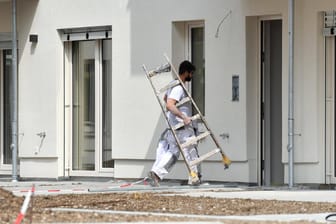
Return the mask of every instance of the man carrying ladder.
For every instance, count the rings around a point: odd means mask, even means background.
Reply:
[[[156,160],[151,170],[148,175],[148,179],[152,186],[159,186],[159,182],[167,175],[176,162],[181,152],[189,173],[189,179],[188,184],[193,185],[200,185],[200,170],[198,166],[201,162],[214,155],[220,152],[224,165],[224,169],[228,168],[231,162],[222,149],[197,106],[191,95],[185,87],[185,83],[191,81],[195,67],[190,61],[184,61],[180,64],[178,73],[172,65],[167,57],[168,64],[162,66],[152,71],[147,71],[145,65],[143,65],[147,77],[150,82],[162,110],[165,114],[165,118],[169,127],[161,136],[157,150]],[[196,146],[199,142],[210,136],[216,148],[200,156],[199,157]],[[154,83],[158,74],[170,72],[171,71],[174,78],[168,85],[158,89]],[[197,129],[191,124],[197,121]],[[202,132],[197,132],[201,126]],[[163,101],[161,94],[164,94]],[[197,134],[194,133],[196,129]]]
[[[182,144],[191,138],[195,138],[194,128],[192,126],[192,107],[190,102],[184,104],[178,107],[175,105],[187,96],[181,85],[177,85],[169,89],[168,89],[164,97],[166,104],[168,122],[173,126],[175,126],[183,121],[184,126],[176,130],[176,132],[179,142]],[[151,170],[148,175],[148,180],[152,186],[159,186],[159,181],[163,179],[165,175],[167,175],[174,165],[179,157],[180,151],[176,141],[171,130],[167,129],[161,136],[158,146],[156,160]],[[190,81],[195,70],[195,66],[188,61],[183,61],[179,67],[179,76],[183,84]],[[182,148],[182,149],[186,162],[190,162],[198,158],[197,150],[194,144]],[[200,179],[198,178],[189,177],[188,183],[192,185],[196,185],[200,184]],[[197,165],[193,165],[189,167],[199,178],[200,174]]]

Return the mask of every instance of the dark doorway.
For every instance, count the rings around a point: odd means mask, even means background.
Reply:
[[[267,186],[282,185],[284,182],[284,167],[282,161],[282,20],[263,20],[261,23],[261,116],[261,165],[261,184]]]

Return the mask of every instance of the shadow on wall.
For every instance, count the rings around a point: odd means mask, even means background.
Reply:
[[[142,63],[146,65],[147,69],[151,70],[166,63],[165,54],[170,58],[176,68],[181,61],[186,59],[185,50],[185,29],[186,21],[190,21],[190,17],[185,14],[185,9],[189,9],[191,1],[185,1],[179,2],[178,6],[169,1],[163,1],[151,0],[147,1],[129,0],[127,6],[130,16],[130,67],[132,76],[137,76],[142,79],[146,79],[144,72],[141,67]],[[145,149],[147,159],[155,159],[156,153],[156,149],[161,134],[167,127],[163,112],[157,118],[155,128],[152,132],[150,144]],[[150,89],[153,99],[145,98],[146,102],[141,102],[144,106],[148,103],[154,104],[159,109],[159,104],[155,98],[153,91]],[[148,162],[143,161],[144,167],[142,172],[142,176],[146,176],[154,161]],[[143,118],[148,120],[144,123],[153,122],[153,119]],[[151,88],[147,80],[146,87],[142,88]],[[199,15],[202,15],[203,9],[199,8],[200,12]],[[187,170],[185,170],[185,177],[187,178]],[[172,45],[174,41],[174,47]]]
[[[127,8],[131,15],[131,31],[130,35],[131,39],[131,70],[133,74],[143,74],[142,71],[139,73],[142,64],[146,64],[149,68],[153,68],[165,62],[164,53],[170,54],[171,50],[171,23],[172,19],[167,17],[168,14],[162,13],[171,10],[176,10],[169,1],[147,1],[129,0],[128,3]],[[169,29],[163,29],[163,27],[169,27]]]
[[[39,2],[39,0],[18,0],[17,5],[17,36],[19,40],[18,45],[18,49],[23,49],[29,39],[29,35],[31,31],[32,24],[34,19]],[[23,52],[24,51],[20,50],[18,52],[18,62],[20,62],[21,57]],[[31,52],[33,52],[35,48],[36,44],[32,44]]]
[[[130,66],[132,76],[137,76],[145,81],[147,86],[142,88],[151,88],[148,81],[142,68],[143,63],[148,69],[152,69],[166,62],[164,56],[165,53],[169,55],[171,51],[170,43],[171,41],[171,29],[163,29],[162,26],[166,27],[171,26],[168,22],[169,20],[163,15],[161,10],[170,10],[166,7],[171,7],[168,1],[148,1],[128,0],[127,9],[130,13]],[[144,123],[156,121],[155,129],[150,131],[152,134],[150,144],[145,146],[145,157],[149,159],[153,162],[143,162],[144,166],[141,174],[142,178],[146,176],[152,165],[156,156],[156,150],[161,133],[167,128],[167,126],[162,112],[159,117],[151,118],[146,117]],[[145,93],[150,93],[152,98],[150,100],[147,96],[144,100],[148,101],[143,103],[144,107],[147,103],[154,104],[159,110],[160,106],[156,99],[152,89],[147,89]],[[152,20],[158,20],[154,23]],[[163,30],[165,33],[161,34]]]

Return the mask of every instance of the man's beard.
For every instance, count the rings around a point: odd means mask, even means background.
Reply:
[[[190,80],[191,82],[192,77],[188,76],[189,77],[186,77],[185,81],[189,82]]]

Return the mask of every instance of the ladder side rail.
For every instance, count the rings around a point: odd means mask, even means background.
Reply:
[[[177,144],[183,159],[187,167],[189,173],[191,173],[193,172],[184,154],[182,149],[181,144],[177,136],[177,134],[173,127],[170,123],[166,114],[164,105],[162,103],[158,95],[155,90],[157,90],[152,82],[152,81],[147,69],[146,68],[144,64],[143,67],[143,68],[146,74],[146,76],[150,83],[157,99],[164,114],[165,119],[169,127],[173,134],[175,140]]]
[[[216,138],[209,126],[204,117],[200,111],[197,105],[189,92],[182,81],[177,72],[175,68],[172,64],[167,56],[165,54],[165,57],[168,63],[170,64],[172,72],[174,73],[177,78],[181,83],[182,88],[183,88],[187,95],[190,99],[193,105],[197,112],[200,116],[200,118],[204,124],[206,128],[210,131],[210,135],[213,140],[215,144],[220,150],[223,160],[226,166],[230,163],[231,163],[229,159],[224,152],[222,148]]]

